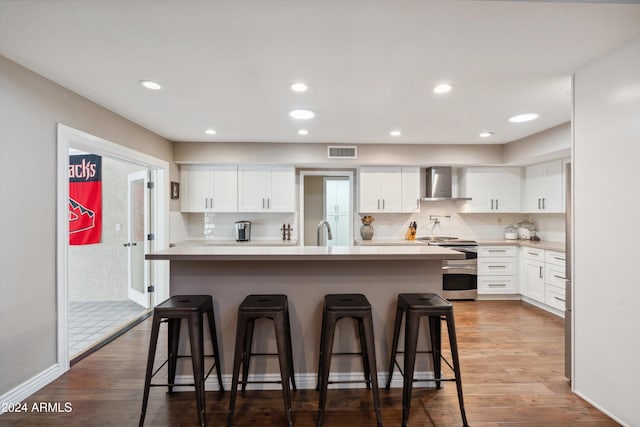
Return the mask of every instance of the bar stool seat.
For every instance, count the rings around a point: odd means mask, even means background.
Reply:
[[[418,353],[430,353],[432,357],[436,387],[441,388],[441,381],[455,381],[463,425],[468,426],[464,405],[455,327],[453,307],[451,303],[435,293],[411,294],[406,293],[398,295],[391,356],[390,358],[386,388],[390,388],[394,367],[397,366],[403,378],[403,413],[402,426],[406,426],[409,416],[413,383],[421,380],[414,379],[415,360]],[[420,317],[428,316],[429,323],[431,351],[417,351]],[[453,366],[441,355],[441,320],[446,321]],[[441,360],[444,360],[454,373],[454,378],[444,380],[441,376]],[[406,317],[404,351],[398,351],[397,349],[403,317]],[[404,370],[400,368],[396,358],[397,353],[404,353]]]
[[[372,389],[374,407],[377,416],[378,426],[382,426],[378,386],[374,336],[371,307],[370,303],[363,294],[327,294],[324,300],[318,374],[318,385],[316,390],[320,390],[319,411],[317,423],[318,427],[322,425],[326,405],[328,384],[362,382],[357,380],[349,381],[329,381],[329,374],[332,356],[361,355],[363,364],[364,380],[368,389]],[[343,318],[352,318],[357,321],[359,338],[361,351],[357,353],[349,352],[333,353],[334,334],[337,321]]]
[[[206,424],[204,383],[215,366],[220,392],[224,391],[222,380],[221,368],[213,307],[213,301],[211,295],[174,295],[154,308],[151,335],[147,363],[142,408],[139,422],[139,426],[143,426],[148,402],[150,387],[167,386],[170,394],[175,386],[195,386],[199,422],[202,427]],[[161,323],[168,323],[168,358],[154,373],[154,363],[160,326]],[[190,357],[192,361],[194,384],[175,384],[177,358]],[[178,349],[180,329],[182,319],[186,319],[188,324],[191,355],[178,355]],[[209,328],[213,351],[212,355],[204,355],[203,330],[203,314],[207,314]],[[168,364],[168,382],[164,384],[152,384],[151,380],[165,364]],[[204,357],[214,357],[214,363],[205,376],[204,372]]]
[[[238,314],[232,383],[227,425],[232,427],[237,393],[238,383],[242,383],[242,391],[245,391],[247,384],[260,383],[278,383],[282,385],[283,397],[285,413],[288,425],[292,427],[291,390],[297,391],[295,381],[288,304],[287,295],[248,295],[238,307]],[[255,320],[266,317],[273,321],[277,345],[277,353],[251,353]],[[277,356],[279,360],[281,381],[249,381],[248,376],[251,356]],[[243,369],[242,380],[239,382],[240,368],[241,364]]]

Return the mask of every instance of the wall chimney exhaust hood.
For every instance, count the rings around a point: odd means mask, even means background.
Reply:
[[[452,168],[448,166],[440,166],[436,167],[430,167],[426,169],[426,196],[420,200],[424,201],[458,201],[471,200],[471,198],[452,197]]]

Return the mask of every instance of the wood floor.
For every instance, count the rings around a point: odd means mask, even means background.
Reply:
[[[465,401],[469,424],[474,427],[507,426],[511,427],[560,426],[594,427],[619,425],[571,393],[563,372],[563,320],[519,301],[481,301],[476,302],[455,302],[455,308]],[[48,412],[8,413],[0,416],[0,426],[132,426],[137,424],[140,411],[150,324],[149,319],[74,366],[70,371],[28,399],[27,406],[42,402],[60,402],[62,411],[67,401],[73,406],[70,412]],[[409,426],[461,426],[454,383],[447,383],[442,390],[415,388]],[[330,390],[325,426],[375,426],[376,422],[369,393],[364,390]],[[197,425],[194,395],[190,392],[167,394],[160,388],[152,389],[145,426],[186,426]],[[280,391],[249,391],[244,395],[240,394],[236,411],[235,426],[258,426],[285,425]],[[294,394],[294,425],[299,426],[314,426],[316,421],[318,393],[313,390],[301,390]],[[225,426],[229,393],[207,392],[206,412],[209,426]],[[401,418],[401,389],[382,390],[381,395],[384,426],[399,426]],[[386,360],[379,360],[379,366],[386,366]]]

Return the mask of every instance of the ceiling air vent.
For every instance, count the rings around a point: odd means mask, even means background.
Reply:
[[[357,146],[328,146],[328,159],[357,159]]]

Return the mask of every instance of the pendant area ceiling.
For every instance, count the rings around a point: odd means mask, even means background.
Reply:
[[[598,57],[640,35],[640,5],[636,2],[567,2],[419,0],[149,0],[124,1],[102,0],[83,1],[71,0],[28,1],[0,0],[0,54],[172,141],[328,142],[333,143],[506,143],[571,120],[571,74]],[[511,123],[506,120],[516,113],[538,112],[539,119],[524,123]],[[311,108],[316,117],[305,121],[289,117],[290,109]],[[452,83],[452,92],[435,95],[433,87],[442,82]],[[154,80],[163,86],[155,92],[141,87],[139,80]],[[306,82],[309,90],[300,93],[290,90],[291,83]],[[484,131],[493,132],[487,139],[477,136]],[[205,129],[215,129],[214,135],[205,134]]]

